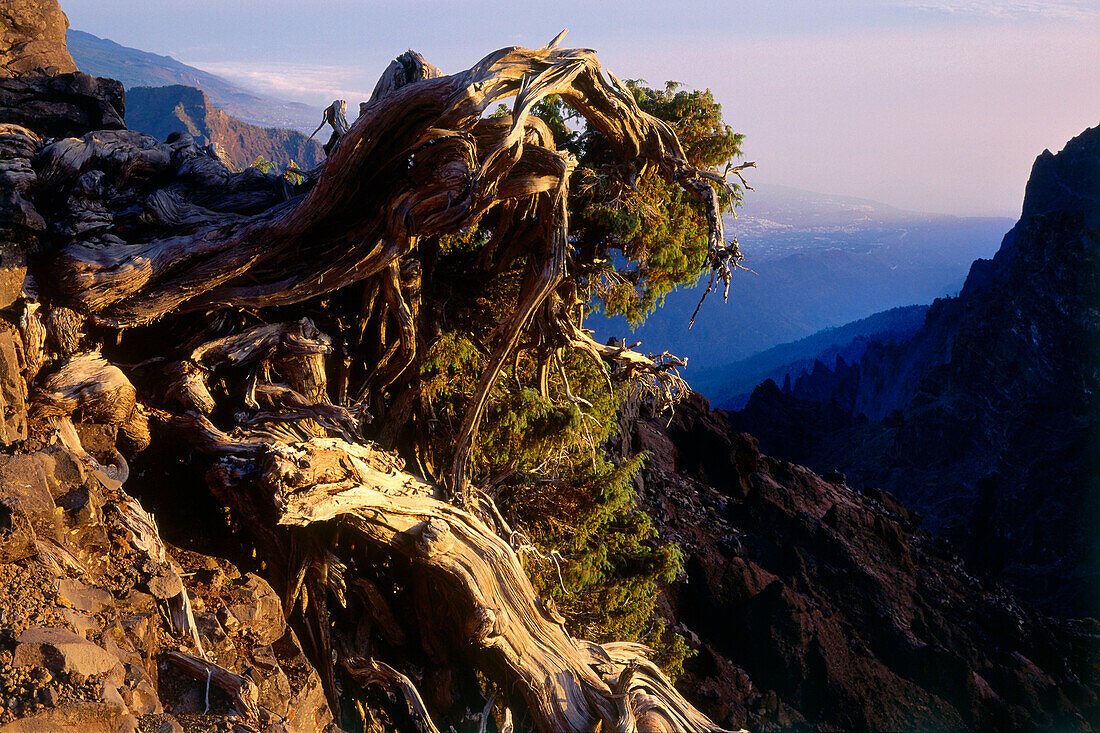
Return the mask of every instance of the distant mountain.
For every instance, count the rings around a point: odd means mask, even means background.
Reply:
[[[911,341],[869,350],[858,363],[816,368],[783,390],[771,381],[760,386],[734,421],[736,428],[755,434],[766,452],[822,470],[840,469],[852,486],[884,488],[921,513],[929,525],[950,537],[974,566],[1014,583],[1040,605],[1063,614],[1095,613],[1100,581],[1100,541],[1094,522],[1100,514],[1100,126],[1073,138],[1057,156],[1045,151],[1034,163],[1021,217],[992,260],[976,260],[958,297],[936,301],[929,310],[924,324]]]
[[[746,359],[706,371],[692,373],[692,387],[723,409],[742,409],[756,386],[769,379],[781,384],[787,379],[795,380],[804,372],[812,371],[816,364],[852,363],[860,360],[872,345],[910,340],[923,323],[928,309],[927,305],[912,305],[891,309],[839,327],[824,330],[800,340],[774,347]]]
[[[122,82],[125,88],[182,85],[197,88],[206,93],[212,104],[242,121],[263,127],[289,128],[310,133],[316,128],[321,118],[321,111],[304,104],[266,97],[240,87],[218,76],[184,64],[172,58],[124,46],[82,31],[69,29],[67,35],[68,48],[79,69],[91,75],[116,79]]]
[[[700,372],[740,360],[767,349],[895,307],[926,302],[958,291],[974,258],[991,256],[1013,221],[1002,218],[967,218],[907,212],[874,202],[760,184],[755,192],[748,192],[741,218],[728,221],[728,231],[737,237],[746,256],[744,264],[755,272],[735,272],[728,303],[723,303],[721,293],[708,296],[691,331],[686,328],[706,284],[669,294],[663,307],[629,338],[651,348],[690,357],[689,382]],[[624,319],[594,317],[587,325],[603,337],[630,333]]]
[[[258,127],[238,120],[214,106],[203,92],[191,87],[175,85],[162,87],[135,87],[127,90],[126,123],[129,128],[152,135],[163,142],[172,132],[185,131],[192,135],[201,146],[213,141],[222,146],[231,161],[238,167],[246,167],[259,157],[280,167],[284,167],[293,160],[303,169],[311,168],[324,160],[323,150],[319,144],[297,131]]]

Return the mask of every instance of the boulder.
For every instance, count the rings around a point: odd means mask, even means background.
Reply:
[[[28,75],[10,78],[0,78],[0,123],[11,123],[23,126],[45,137],[78,137],[94,130],[125,130],[124,117],[125,104],[123,85],[118,81],[89,76],[81,71],[50,76]]]
[[[0,733],[135,733],[139,730],[137,719],[121,705],[99,702],[82,702],[49,709],[35,716],[19,719],[0,727]]]
[[[286,623],[279,597],[267,582],[253,573],[247,573],[243,584],[233,590],[239,601],[227,606],[221,613],[223,625],[230,630],[237,626],[242,632],[249,631],[260,645],[272,644],[283,636],[286,630]]]
[[[36,455],[0,455],[0,501],[13,515],[20,514],[26,518],[38,536],[61,542],[60,526],[57,509],[52,496],[43,463]]]
[[[111,605],[113,598],[110,593],[104,590],[87,585],[78,580],[70,578],[63,578],[58,581],[58,600],[77,610],[90,614],[96,614],[101,612]]]
[[[76,72],[76,65],[66,47],[66,33],[69,23],[57,0],[6,0],[0,7],[0,26],[3,30],[0,40],[0,77],[10,77],[37,71],[48,73]]]
[[[7,563],[16,562],[34,556],[37,552],[35,541],[36,536],[30,520],[17,501],[13,502],[0,498],[0,563]]]
[[[27,629],[18,637],[12,664],[16,666],[36,666],[43,667],[55,673],[79,674],[85,677],[121,670],[121,663],[113,654],[67,629],[44,627],[32,627]]]

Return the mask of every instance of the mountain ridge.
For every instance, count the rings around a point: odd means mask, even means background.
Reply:
[[[69,29],[67,36],[68,48],[79,69],[92,75],[116,79],[122,82],[125,88],[168,86],[177,84],[196,88],[205,92],[213,104],[244,122],[266,128],[275,127],[288,128],[307,133],[313,131],[321,117],[320,111],[301,103],[267,97],[239,86],[219,76],[185,64],[171,57],[125,46],[80,30]]]
[[[758,436],[765,451],[821,470],[840,469],[857,486],[876,486],[890,491],[924,515],[929,524],[953,539],[975,565],[1035,595],[1037,603],[1063,614],[1083,613],[1095,608],[1097,542],[1088,520],[1100,506],[1100,462],[1096,453],[1100,427],[1100,227],[1100,126],[1076,136],[1056,155],[1046,151],[1036,159],[1021,216],[992,260],[976,259],[959,296],[934,302],[923,326],[910,342],[868,352],[858,364],[820,369],[782,391],[773,383],[759,386],[733,424]]]
[[[174,132],[188,132],[200,146],[215,142],[223,148],[229,159],[238,168],[247,167],[259,158],[283,168],[293,161],[305,171],[323,162],[324,154],[320,144],[297,131],[274,128],[262,128],[237,119],[212,104],[206,94],[201,89],[179,85],[161,87],[133,87],[127,91],[126,123],[129,128],[152,135],[162,141]]]

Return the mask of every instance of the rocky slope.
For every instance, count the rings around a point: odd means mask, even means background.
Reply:
[[[696,395],[678,407],[670,424],[665,417],[626,416],[622,450],[649,452],[650,458],[640,480],[643,505],[653,513],[663,536],[675,540],[685,552],[686,575],[666,592],[663,612],[699,649],[680,684],[716,721],[757,730],[1090,730],[1099,725],[1096,622],[1061,622],[1031,610],[1003,587],[976,577],[946,546],[920,528],[920,519],[885,491],[852,489],[839,475],[819,476],[800,466],[762,455],[755,439],[732,428],[727,415]]]
[[[0,733],[127,731],[331,731],[341,696],[325,636],[338,620],[342,631],[369,639],[378,628],[393,646],[404,644],[401,628],[369,575],[348,574],[357,587],[345,588],[347,566],[334,554],[360,535],[301,535],[300,587],[281,597],[264,578],[291,558],[257,551],[243,526],[273,527],[215,500],[205,489],[203,460],[148,452],[132,476],[126,458],[148,448],[166,413],[138,398],[138,388],[99,350],[112,331],[82,329],[84,316],[50,299],[51,239],[81,235],[106,245],[152,219],[167,227],[172,194],[213,179],[199,215],[204,221],[228,207],[227,223],[252,201],[270,209],[280,198],[280,179],[252,170],[234,174],[182,136],[169,146],[128,130],[45,144],[36,130],[0,124],[0,181],[7,205],[0,245]],[[664,598],[666,613],[701,650],[684,680],[685,689],[715,716],[762,729],[999,729],[1024,726],[1085,730],[1096,717],[1096,625],[1055,622],[1020,606],[1004,589],[971,578],[959,562],[917,529],[917,519],[884,493],[851,491],[837,476],[825,477],[761,455],[750,438],[734,434],[727,419],[696,398],[681,406],[673,420],[625,413],[621,453],[652,452],[639,489],[665,535],[683,545],[689,573]],[[224,490],[256,488],[268,502],[288,487],[364,487],[368,470],[400,478],[400,463],[362,450],[378,464],[287,453],[285,460],[264,448],[271,484],[232,484],[232,479],[261,480],[242,454],[224,456],[210,472]],[[504,644],[493,632],[504,608],[466,617],[444,602],[442,631],[408,643],[431,655],[448,656],[445,635]],[[391,675],[364,667],[356,672],[384,685],[376,711],[369,696],[357,712],[365,730],[411,730],[416,722]],[[111,85],[77,73],[22,82],[31,100],[62,89],[64,102],[80,106]],[[266,352],[285,376],[325,374],[322,368],[291,372],[300,363],[323,364],[323,351],[309,351],[317,329],[304,318],[287,351]],[[97,137],[114,141],[119,155],[98,158],[52,189],[47,156],[72,154]],[[456,542],[449,524],[424,522],[417,532],[385,530],[427,559],[450,553]],[[379,550],[351,561],[369,566],[402,565],[429,598],[451,598],[448,585],[428,586],[431,563]],[[428,697],[460,689],[446,682],[462,662],[456,658],[418,678]],[[464,732],[477,727],[480,691],[446,702]],[[606,669],[617,685],[646,670],[635,661],[620,671],[607,651],[585,663]],[[124,185],[128,179],[172,182],[154,195]],[[171,330],[141,348],[165,354]],[[141,503],[161,506],[164,533]],[[289,628],[309,608],[319,622]],[[49,126],[59,122],[23,113],[31,124]],[[526,614],[556,620],[549,606]],[[313,409],[308,419],[330,421],[332,414]],[[130,493],[140,486],[149,494],[139,503]],[[79,136],[81,119],[62,120]],[[369,600],[356,606],[348,590]]]
[[[786,392],[765,383],[734,420],[737,426],[758,436],[766,451],[822,470],[841,469],[854,485],[884,487],[925,515],[930,525],[946,534],[975,565],[1006,579],[1051,610],[1070,615],[1093,612],[1097,595],[1097,540],[1092,524],[1100,505],[1100,464],[1096,453],[1100,431],[1100,189],[1100,130],[1097,126],[1072,139],[1057,156],[1045,151],[1035,162],[1021,217],[992,260],[977,260],[959,297],[935,302],[921,330],[908,343],[871,350],[858,364],[817,369],[794,381]]]
[[[260,127],[243,122],[212,105],[205,93],[193,87],[175,85],[162,87],[135,87],[127,91],[126,123],[128,127],[164,140],[173,132],[188,132],[199,146],[215,143],[222,147],[234,167],[246,167],[261,157],[281,169],[294,160],[304,171],[323,161],[324,154],[320,144],[297,131]]]
[[[320,731],[330,729],[333,717],[318,676],[286,622],[281,600],[262,578],[223,560],[165,546],[154,519],[122,488],[130,469],[117,450],[139,449],[148,442],[148,431],[123,429],[110,416],[94,410],[83,413],[76,425],[57,431],[30,390],[38,366],[34,356],[45,335],[36,314],[38,287],[27,266],[58,225],[32,203],[38,181],[35,154],[43,138],[85,135],[89,130],[122,129],[123,95],[120,83],[72,71],[71,59],[64,65],[64,18],[56,3],[5,3],[4,40],[18,57],[6,60],[6,69],[39,68],[49,59],[53,68],[0,80],[0,729],[3,733],[176,731],[257,730],[240,726],[241,720],[263,721],[265,731]],[[17,34],[26,30],[53,45],[45,56],[35,43],[19,43]],[[85,188],[98,186],[103,173],[83,179]],[[51,353],[68,348],[54,339],[47,346]],[[22,297],[22,321],[12,304]]]

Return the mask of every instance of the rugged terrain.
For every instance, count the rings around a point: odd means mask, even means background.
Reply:
[[[259,158],[281,169],[293,161],[304,171],[321,163],[325,156],[319,142],[310,140],[299,131],[260,127],[243,122],[213,105],[205,93],[193,87],[173,85],[158,87],[132,87],[127,90],[126,124],[128,128],[149,134],[163,141],[174,132],[185,132],[191,135],[199,146],[216,143],[225,153],[232,165],[237,168],[247,167]]]
[[[871,349],[858,363],[816,367],[781,390],[773,383],[762,384],[734,421],[739,428],[755,434],[766,451],[823,470],[843,470],[853,485],[882,487],[924,514],[930,526],[946,533],[974,565],[1014,583],[1039,605],[1069,615],[1094,612],[1097,606],[1097,543],[1094,525],[1100,494],[1097,454],[1100,378],[1100,126],[1073,138],[1058,155],[1046,151],[1035,161],[1020,219],[992,260],[976,260],[959,297],[937,301],[912,340]]]
[[[338,718],[354,730],[436,732],[433,719],[467,732],[518,729],[561,730],[717,731],[714,720],[753,727],[987,729],[1022,726],[1088,730],[1096,718],[1095,626],[1053,621],[1028,609],[1001,588],[972,578],[956,558],[918,530],[916,518],[884,492],[853,492],[843,480],[767,458],[694,396],[669,419],[642,407],[683,388],[665,364],[623,347],[595,342],[575,325],[564,275],[567,183],[575,158],[555,148],[542,121],[524,118],[526,107],[560,92],[625,150],[623,165],[654,164],[702,199],[715,268],[730,274],[713,181],[688,163],[670,125],[644,113],[586,50],[556,48],[561,36],[543,48],[499,50],[470,70],[446,76],[411,52],[385,70],[371,105],[351,127],[333,109],[331,157],[323,172],[298,183],[253,168],[235,173],[188,134],[165,142],[122,127],[122,92],[117,83],[76,73],[23,75],[0,96],[0,248],[0,731],[332,731]],[[648,387],[648,397],[622,413],[623,437],[606,448],[621,457],[651,453],[637,487],[665,537],[683,546],[688,573],[664,595],[665,612],[700,651],[677,690],[637,644],[576,637],[555,605],[536,595],[519,555],[537,551],[463,475],[486,397],[530,322],[543,333],[565,333],[619,384]],[[531,246],[517,253],[532,267],[494,342],[468,412],[459,414],[458,449],[448,470],[430,450],[388,450],[423,405],[420,381],[399,382],[427,334],[432,261],[413,249],[422,235],[460,232],[502,199],[537,215],[500,219],[501,239]],[[480,114],[508,95],[519,97],[514,119],[486,119]],[[339,297],[354,275],[378,276],[348,298]],[[351,372],[366,332],[370,372]],[[557,390],[578,404],[559,359]],[[350,382],[367,396],[349,401]],[[437,424],[455,416],[429,411]]]
[[[755,439],[732,428],[728,414],[695,395],[677,407],[673,417],[624,414],[623,451],[647,451],[650,457],[639,481],[642,503],[652,512],[663,536],[674,539],[686,554],[686,574],[665,593],[664,611],[699,651],[679,684],[714,720],[755,730],[919,731],[1044,729],[1061,731],[1094,729],[1100,723],[1097,622],[1066,622],[1047,617],[1004,587],[980,578],[945,544],[921,528],[921,519],[886,491],[852,489],[838,473],[820,476],[803,467],[762,454]]]
[[[286,128],[308,133],[315,129],[320,119],[319,111],[305,104],[260,95],[236,85],[219,76],[182,63],[173,58],[125,46],[80,30],[70,29],[66,36],[68,49],[78,69],[91,75],[115,79],[121,82],[128,91],[136,87],[154,87],[182,85],[199,89],[209,97],[213,105],[244,122],[264,128]]]

